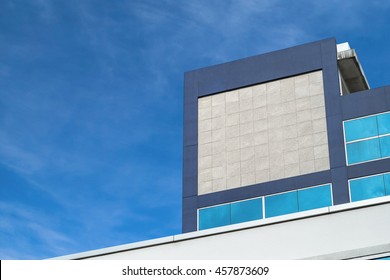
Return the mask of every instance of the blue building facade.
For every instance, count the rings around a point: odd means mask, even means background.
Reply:
[[[370,89],[354,50],[348,47],[336,45],[336,40],[332,38],[193,71],[185,73],[184,104],[183,194],[183,232],[188,232],[277,216],[390,195],[390,87]]]

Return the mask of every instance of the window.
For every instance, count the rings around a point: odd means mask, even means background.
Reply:
[[[362,118],[346,121],[344,123],[344,128],[347,160],[348,165],[349,165],[390,157],[390,112],[379,114]]]
[[[199,209],[198,214],[198,226],[199,230],[207,229],[222,226],[273,217],[293,213],[320,208],[332,205],[331,183],[324,185],[296,190],[288,192],[251,199],[224,204],[206,208]],[[388,180],[390,183],[390,175]]]
[[[366,177],[355,179],[349,181],[350,197],[351,202],[364,200],[383,196],[390,195],[390,173],[382,174]]]

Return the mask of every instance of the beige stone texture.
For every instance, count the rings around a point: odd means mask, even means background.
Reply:
[[[291,177],[329,169],[329,156],[322,72],[317,71],[309,73],[217,94],[210,96],[199,98],[198,103],[198,194],[204,194]]]

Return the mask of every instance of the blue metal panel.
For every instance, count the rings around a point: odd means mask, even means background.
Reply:
[[[331,188],[329,184],[325,185],[306,189],[298,190],[298,205],[299,211],[304,211],[319,208],[330,206],[332,205],[332,201]]]
[[[262,219],[263,217],[262,202],[262,198],[256,198],[258,199],[253,199],[239,202],[231,204],[231,222],[232,224],[237,223],[255,220]]]
[[[378,175],[376,176],[367,177],[350,181],[351,202],[369,199],[372,198],[384,196],[385,194],[383,175]]]
[[[297,191],[291,191],[293,192],[289,192],[265,197],[265,217],[267,218],[282,215],[298,212],[298,202]]]

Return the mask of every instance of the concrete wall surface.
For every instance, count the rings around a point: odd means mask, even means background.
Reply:
[[[330,207],[263,220],[202,231],[183,234],[149,241],[98,250],[60,257],[59,259],[138,259],[255,259],[337,259],[366,258],[380,254],[390,255],[390,196],[375,199]]]

